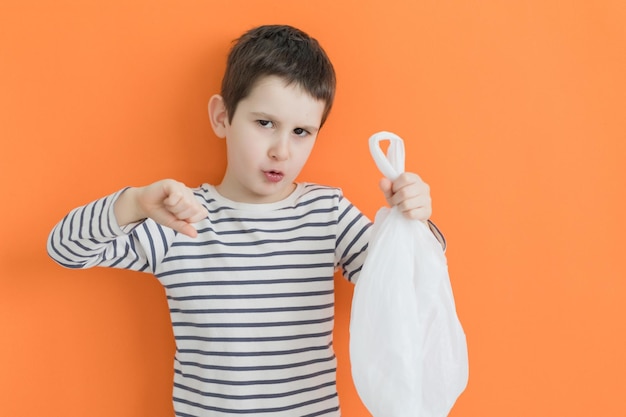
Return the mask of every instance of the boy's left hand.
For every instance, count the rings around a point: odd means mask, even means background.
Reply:
[[[398,177],[393,183],[387,178],[381,179],[379,185],[384,194],[387,201],[390,206],[397,206],[400,212],[409,219],[414,219],[426,222],[430,217],[432,213],[432,203],[430,195],[430,187],[417,174],[405,172]]]

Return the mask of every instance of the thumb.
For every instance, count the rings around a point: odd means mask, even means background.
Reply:
[[[193,238],[197,237],[198,233],[194,227],[186,221],[177,219],[173,219],[173,221],[167,226],[178,232]]]
[[[392,187],[392,183],[388,178],[384,177],[379,181],[379,187],[384,194],[386,199],[389,201],[393,194]]]
[[[197,231],[192,225],[188,223],[183,221],[182,223],[178,225],[175,229],[179,232],[192,238],[194,238],[198,236],[198,232]]]
[[[160,224],[164,226],[172,229],[178,232],[193,238],[197,237],[197,232],[195,228],[187,221],[182,219],[178,219],[175,215],[165,210],[162,210],[152,216],[153,220]]]

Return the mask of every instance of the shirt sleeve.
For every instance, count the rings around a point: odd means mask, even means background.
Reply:
[[[364,215],[348,200],[344,197],[340,195],[338,205],[338,231],[335,254],[336,267],[340,269],[344,277],[350,281],[355,283],[362,268],[367,253],[367,249],[370,237],[372,222]]]
[[[447,243],[445,237],[436,225],[430,220],[428,220],[428,224],[429,228],[441,245],[444,252],[445,252],[447,247]]]
[[[122,190],[73,210],[52,229],[47,242],[47,250],[50,257],[59,264],[67,268],[82,269],[97,266],[118,268],[153,273],[155,265],[162,259],[175,233],[172,229],[164,228],[150,220],[146,220],[120,228],[114,213],[114,202],[126,190]]]

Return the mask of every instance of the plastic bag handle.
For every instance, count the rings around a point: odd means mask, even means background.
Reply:
[[[397,135],[393,133],[385,131],[381,131],[373,135],[369,138],[369,144],[370,152],[378,168],[384,176],[393,181],[404,172],[405,166],[405,152],[403,140]],[[389,140],[390,144],[387,150],[386,157],[380,145],[380,141]]]

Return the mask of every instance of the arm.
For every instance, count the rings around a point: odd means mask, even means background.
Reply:
[[[47,250],[50,257],[59,264],[68,268],[87,268],[99,265],[138,270],[143,270],[147,268],[146,256],[140,245],[122,230],[116,221],[113,208],[115,203],[124,190],[122,190],[70,211],[52,230],[47,240]]]
[[[165,180],[140,188],[128,188],[73,210],[52,230],[48,239],[48,253],[57,263],[69,268],[88,268],[96,265],[146,271],[160,256],[176,231],[193,237],[197,234],[191,223],[206,217],[206,209],[193,197],[193,193],[182,184],[171,180]],[[150,218],[155,221],[142,222],[145,218]]]

